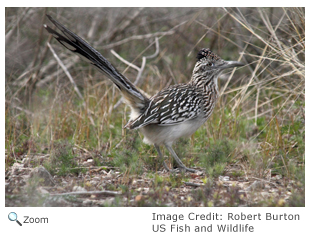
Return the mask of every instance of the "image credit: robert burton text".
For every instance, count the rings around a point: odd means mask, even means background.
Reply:
[[[170,214],[152,213],[152,232],[168,232],[172,233],[185,232],[189,233],[200,232],[255,232],[255,224],[246,223],[246,221],[300,221],[301,218],[299,214],[292,214],[286,213],[278,214],[274,214],[270,212],[264,213],[260,213],[250,214],[242,212],[238,213],[233,213],[229,212],[226,214],[221,214],[213,212],[205,213],[199,213],[191,212],[187,214]],[[195,222],[198,221],[206,221],[206,225],[196,225]],[[207,221],[215,221],[219,223],[214,224]]]

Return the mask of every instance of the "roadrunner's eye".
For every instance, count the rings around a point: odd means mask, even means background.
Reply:
[[[214,66],[214,64],[210,62],[206,65],[210,67]]]

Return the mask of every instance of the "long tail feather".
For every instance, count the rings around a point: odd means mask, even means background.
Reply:
[[[63,34],[63,35],[54,30],[48,26],[44,25],[45,29],[61,44],[68,49],[74,53],[78,54],[81,58],[89,62],[98,69],[104,74],[111,79],[114,83],[121,91],[127,103],[135,110],[142,110],[147,103],[148,99],[124,76],[105,58],[96,50],[92,47],[84,40],[80,37],[65,27],[50,16],[50,15],[46,15],[49,19]]]

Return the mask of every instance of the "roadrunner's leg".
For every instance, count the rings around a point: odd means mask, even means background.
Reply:
[[[197,172],[195,169],[187,168],[182,162],[174,151],[172,147],[170,146],[172,145],[165,144],[166,147],[173,157],[177,163],[180,168],[186,171],[194,173]]]
[[[170,171],[174,171],[170,169],[169,168],[166,163],[160,149],[158,145],[154,145],[155,149],[156,149],[158,154],[161,161],[162,163],[163,161],[163,165],[166,170],[172,172]]]
[[[165,144],[166,147],[173,157],[177,163],[180,168],[180,169],[185,171],[194,173],[197,172],[195,169],[187,168],[182,162],[174,151],[172,147],[169,145]],[[156,150],[157,150],[159,156],[161,161],[163,162],[163,165],[166,170],[170,172],[173,172],[174,170],[169,168],[165,161],[160,149],[158,145],[154,145]]]

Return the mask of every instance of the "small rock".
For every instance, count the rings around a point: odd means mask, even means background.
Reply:
[[[42,194],[49,194],[49,192],[45,189],[41,187],[37,187],[39,188],[37,190]]]
[[[72,191],[77,192],[85,192],[88,191],[84,188],[80,186],[74,186],[72,190]]]
[[[91,200],[87,199],[83,201],[83,205],[85,205],[89,206],[94,202]]]
[[[103,206],[111,206],[113,203],[115,199],[114,197],[112,198],[108,198],[104,200],[102,200],[99,204]]]
[[[143,196],[142,195],[138,195],[135,197],[135,201],[138,202],[142,200],[143,198]]]
[[[100,177],[96,176],[97,177],[94,177],[91,179],[98,182],[102,179]]]
[[[82,166],[89,167],[94,165],[94,160],[92,159],[89,159],[81,164],[84,165]]]
[[[245,189],[247,191],[252,191],[264,188],[264,182],[260,181],[255,181],[255,182],[250,185],[250,186]]]
[[[229,176],[219,176],[219,180],[224,182],[229,181],[230,177],[229,179]]]
[[[197,171],[196,174],[197,176],[201,176],[205,174],[201,171]]]
[[[52,176],[51,175],[43,166],[40,166],[35,168],[31,171],[29,176],[32,178],[36,177],[40,179],[40,183],[43,183],[43,185],[48,186],[55,186],[55,181],[54,181]]]
[[[89,183],[91,187],[92,185],[92,187],[97,185],[98,183],[99,182],[95,180],[91,180]]]
[[[149,192],[149,188],[144,188],[143,194],[147,194]]]
[[[16,162],[16,164],[15,162],[12,166],[12,170],[11,174],[14,175],[19,175],[22,171],[24,167],[24,165]]]

